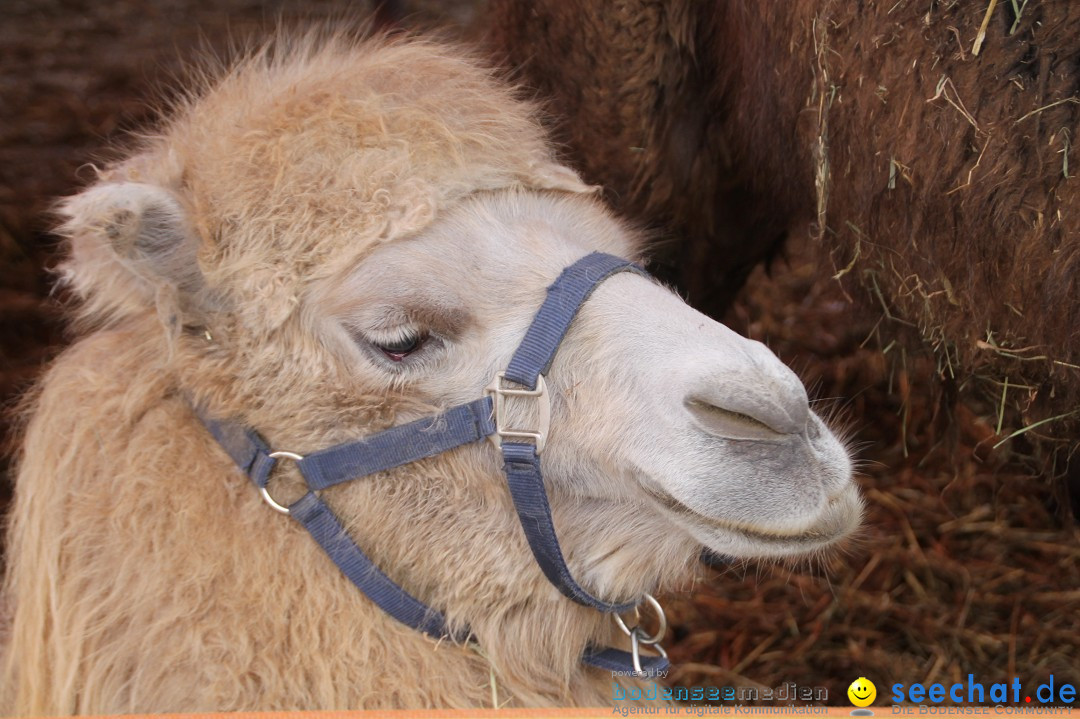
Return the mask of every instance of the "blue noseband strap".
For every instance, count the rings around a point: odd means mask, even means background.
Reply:
[[[593,253],[567,267],[547,290],[547,295],[526,334],[507,367],[506,378],[535,390],[538,376],[548,372],[557,351],[577,312],[601,282],[618,272],[629,271],[648,277],[646,271],[639,266],[621,258],[601,253]]]
[[[624,612],[636,606],[639,602],[611,603],[593,597],[576,582],[567,566],[556,535],[535,446],[531,444],[503,442],[502,449],[508,484],[520,522],[535,559],[549,581],[570,599],[603,612]]]
[[[444,616],[407,593],[382,572],[353,541],[332,511],[314,492],[432,456],[477,441],[497,432],[492,397],[485,397],[429,417],[395,427],[350,443],[327,448],[302,457],[292,455],[310,491],[286,510],[304,526],[349,580],[380,608],[400,622],[436,638],[448,636],[464,643],[471,635],[467,629],[451,633]],[[507,368],[505,379],[535,390],[539,376],[547,372],[577,312],[599,283],[618,272],[629,271],[648,276],[643,269],[625,260],[595,252],[566,268],[548,289],[546,297]],[[637,602],[613,603],[594,598],[573,579],[558,543],[540,467],[537,445],[503,441],[501,447],[509,489],[525,536],[539,566],[549,581],[571,600],[604,612],[622,612],[636,606]],[[234,423],[217,421],[199,412],[200,419],[241,470],[264,492],[277,460],[265,441],[253,430]],[[604,669],[623,671],[634,668],[631,653],[611,648],[588,647],[582,661]],[[652,676],[668,667],[667,659],[661,656],[639,656],[642,669]]]

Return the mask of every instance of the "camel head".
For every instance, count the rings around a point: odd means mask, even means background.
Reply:
[[[234,418],[259,431],[276,448],[308,453],[477,399],[511,358],[551,284],[564,268],[596,250],[639,261],[644,253],[642,235],[617,220],[572,171],[557,162],[529,108],[472,62],[419,42],[315,49],[255,58],[182,106],[160,133],[63,208],[72,255],[64,271],[93,327],[152,326],[180,393],[219,416]],[[644,275],[623,273],[603,281],[582,306],[546,375],[552,418],[541,461],[560,540],[576,576],[597,595],[638,596],[690,566],[703,547],[731,557],[773,557],[811,553],[844,538],[860,521],[861,507],[848,452],[810,406],[802,382],[769,350],[695,311],[669,289]],[[505,573],[534,571],[511,513],[497,449],[484,441],[341,488],[333,502],[349,529],[386,562],[384,569],[436,602],[455,602],[454,590],[424,576],[449,560],[479,578],[496,565]],[[533,403],[509,399],[508,421],[521,427],[536,422]],[[470,569],[470,557],[487,554],[490,562]],[[255,499],[246,510],[266,511]]]
[[[581,307],[545,377],[553,414],[542,457],[551,491],[576,509],[597,557],[634,547],[644,536],[694,542],[730,557],[798,555],[820,549],[845,536],[859,523],[861,507],[847,450],[810,406],[804,384],[765,345],[745,338],[691,308],[674,292],[648,277],[625,272],[602,281]],[[342,282],[326,290],[327,313],[346,333],[342,341],[371,386],[408,385],[442,407],[474,400],[508,364],[544,298],[546,289],[566,267],[594,250],[636,259],[641,240],[592,198],[566,193],[511,191],[473,196],[413,237],[379,247]],[[513,427],[534,427],[536,410],[526,398],[507,405]],[[620,523],[608,510],[634,507],[635,521],[617,532]]]

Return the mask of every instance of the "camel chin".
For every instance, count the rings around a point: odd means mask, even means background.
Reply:
[[[724,519],[714,519],[699,513],[671,498],[657,498],[656,507],[673,521],[681,525],[708,550],[730,558],[796,557],[815,553],[837,546],[860,525],[862,514],[862,502],[855,488],[849,487],[829,500],[812,525],[799,531],[786,531],[782,528],[746,524],[742,525]]]

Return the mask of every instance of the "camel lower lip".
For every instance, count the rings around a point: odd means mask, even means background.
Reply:
[[[669,495],[652,492],[648,493],[665,508],[709,527],[735,533],[754,541],[773,544],[799,544],[829,542],[834,535],[818,531],[812,531],[787,534],[748,527],[711,518],[701,514],[693,510]]]

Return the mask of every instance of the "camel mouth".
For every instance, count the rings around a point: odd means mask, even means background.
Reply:
[[[731,521],[712,518],[697,512],[670,495],[650,490],[647,494],[661,506],[662,510],[675,513],[683,520],[689,520],[706,530],[719,530],[737,535],[746,540],[775,550],[779,549],[808,551],[832,544],[846,535],[858,524],[857,520],[853,522],[848,519],[851,514],[844,505],[850,504],[852,500],[845,492],[829,498],[815,527],[808,530],[786,532],[773,528],[766,529]]]

